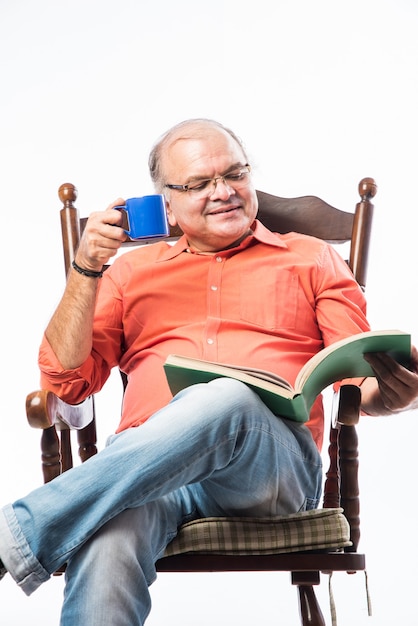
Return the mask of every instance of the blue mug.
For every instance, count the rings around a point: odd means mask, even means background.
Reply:
[[[169,226],[167,218],[166,208],[164,195],[157,195],[157,194],[127,199],[125,205],[113,207],[123,213],[123,221],[122,226],[128,236],[133,240],[165,237],[169,235]]]

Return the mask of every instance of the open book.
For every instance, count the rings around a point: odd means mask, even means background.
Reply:
[[[184,388],[196,383],[204,383],[220,377],[228,377],[240,380],[255,391],[274,414],[301,422],[307,421],[312,406],[317,396],[329,385],[345,378],[374,376],[373,371],[362,355],[369,352],[385,352],[404,366],[409,366],[411,351],[411,335],[397,330],[384,330],[382,331],[370,331],[354,335],[339,341],[325,348],[315,355],[303,366],[298,375],[294,387],[278,375],[267,371],[201,360],[172,354],[167,357],[164,367],[169,386],[174,395]]]

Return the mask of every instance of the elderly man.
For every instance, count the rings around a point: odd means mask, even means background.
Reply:
[[[3,573],[8,571],[27,594],[31,593],[62,564],[67,562],[65,598],[60,622],[63,626],[143,625],[150,609],[149,585],[156,579],[155,564],[183,522],[204,516],[229,515],[265,516],[290,513],[318,506],[322,479],[320,454],[323,426],[321,399],[316,401],[306,426],[273,415],[255,394],[243,384],[227,378],[192,386],[172,398],[162,368],[169,353],[271,369],[292,382],[301,366],[321,348],[347,336],[369,329],[362,292],[339,256],[324,242],[297,234],[275,235],[257,221],[257,199],[246,153],[236,134],[213,120],[197,119],[184,122],[169,130],[152,149],[149,167],[156,191],[166,195],[169,222],[180,226],[184,234],[173,246],[161,242],[126,253],[116,259],[102,277],[102,267],[113,257],[126,237],[121,225],[121,214],[112,208],[124,202],[119,198],[107,210],[90,214],[62,299],[46,329],[39,356],[43,385],[74,404],[101,388],[115,365],[128,376],[120,425],[103,452],[3,509],[0,516],[0,551]],[[368,357],[377,376],[362,383],[362,409],[369,414],[387,414],[416,406],[418,393],[418,356],[414,347],[412,369],[406,370],[383,354]]]

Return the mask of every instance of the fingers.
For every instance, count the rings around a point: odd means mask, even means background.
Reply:
[[[369,364],[373,370],[379,378],[386,379],[400,373],[398,370],[404,369],[393,359],[385,353],[368,353],[364,354],[364,358]]]
[[[408,364],[408,368],[402,365],[386,353],[379,352],[377,353],[370,353],[364,354],[364,358],[370,365],[379,378],[388,379],[395,377],[401,380],[409,381],[411,372],[418,373],[418,368],[414,368],[413,360]]]
[[[122,227],[122,213],[113,207],[124,205],[124,201],[121,197],[109,205],[105,211],[95,212],[91,213],[86,223],[77,253],[77,262],[83,267],[87,269],[100,269],[117,253],[122,243],[128,238]]]
[[[418,354],[416,350],[412,351],[412,369],[408,369],[398,363],[388,355],[384,353],[376,353],[364,355],[365,360],[370,364],[376,377],[379,388],[381,399],[387,409],[393,412],[399,411],[408,408],[415,408],[418,402],[418,370],[417,366],[418,360]]]

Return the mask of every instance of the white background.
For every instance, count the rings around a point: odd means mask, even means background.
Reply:
[[[104,207],[117,196],[127,197],[152,191],[147,172],[147,154],[155,138],[182,118],[210,116],[232,127],[243,138],[253,164],[257,188],[284,196],[315,194],[350,211],[357,201],[357,184],[363,176],[373,176],[378,184],[368,289],[369,315],[373,327],[411,330],[416,343],[416,234],[417,110],[418,10],[415,0],[256,0],[213,0],[207,3],[190,0],[37,0],[0,0],[0,130],[2,331],[0,472],[2,502],[12,501],[40,483],[39,433],[26,426],[25,395],[38,386],[37,351],[42,332],[61,294],[64,284],[57,190],[61,182],[73,182],[79,189],[78,207],[83,215]],[[417,412],[387,418],[363,419],[359,429],[361,449],[362,549],[366,551],[374,616],[367,619],[363,575],[336,574],[333,582],[340,625],[412,626],[417,623],[415,607],[417,547],[415,533]],[[152,589],[154,607],[149,626],[298,624],[296,593],[286,574],[162,575]],[[63,584],[57,577],[27,599],[8,577],[1,584],[0,624],[15,626],[31,624],[57,625]],[[100,443],[117,425],[120,398],[112,381],[101,402]],[[328,621],[327,586],[325,578],[317,591]]]

